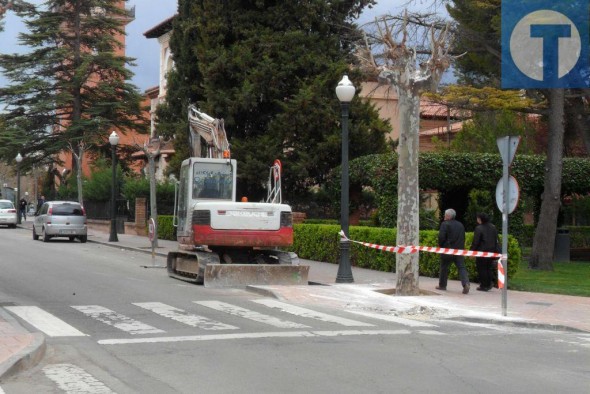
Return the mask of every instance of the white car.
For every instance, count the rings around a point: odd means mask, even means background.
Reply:
[[[17,220],[17,211],[12,201],[8,200],[0,200],[0,225],[6,225],[9,227],[16,228]]]

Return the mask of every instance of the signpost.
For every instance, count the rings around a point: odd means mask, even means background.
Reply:
[[[156,224],[154,219],[150,218],[148,222],[148,239],[150,240],[151,246],[152,266],[147,266],[145,265],[141,267],[148,268],[167,268],[164,266],[160,266],[156,265],[155,260],[155,251],[157,238],[156,231]]]
[[[501,263],[503,268],[504,278],[504,282],[502,290],[502,312],[503,316],[507,316],[507,303],[508,269],[507,265],[508,261],[508,216],[516,207],[518,202],[519,192],[518,184],[514,178],[509,175],[510,166],[514,158],[520,140],[520,136],[505,136],[497,139],[497,145],[501,155],[503,163],[503,175],[496,189],[496,201],[502,213],[502,254]]]

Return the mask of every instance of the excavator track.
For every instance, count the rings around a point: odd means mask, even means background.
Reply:
[[[204,279],[205,267],[209,264],[219,264],[219,257],[215,254],[208,252],[203,252],[195,251],[193,252],[170,252],[167,257],[167,270],[170,277],[197,284],[204,284]]]

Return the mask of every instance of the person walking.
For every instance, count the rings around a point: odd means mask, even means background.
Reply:
[[[452,209],[447,209],[444,214],[444,220],[441,224],[439,231],[438,240],[439,247],[443,248],[464,249],[465,245],[465,229],[462,223],[456,220],[456,212]],[[463,289],[462,294],[468,294],[470,289],[470,285],[467,271],[464,262],[463,256],[441,254],[440,262],[439,283],[436,289],[445,291],[447,287],[448,273],[451,262],[455,264],[458,270]]]
[[[26,216],[27,206],[28,204],[24,197],[19,201],[19,213],[21,217],[25,222],[26,220]]]
[[[470,250],[474,251],[491,252],[496,252],[499,250],[498,233],[496,228],[489,220],[489,216],[484,213],[477,213],[476,218],[478,224],[475,229],[472,244]],[[476,257],[476,265],[480,286],[476,288],[479,291],[488,291],[493,287],[494,269],[497,259],[497,258]]]
[[[45,200],[45,199],[44,195],[42,195],[38,198],[37,203],[37,210],[44,204]]]

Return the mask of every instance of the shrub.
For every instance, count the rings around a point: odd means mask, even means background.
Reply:
[[[173,226],[173,216],[169,215],[158,215],[158,239],[171,240],[176,241],[176,227]]]
[[[339,235],[340,227],[336,225],[322,225],[296,224],[294,228],[294,243],[292,248],[301,258],[338,264],[340,256],[339,249]],[[377,250],[355,243],[351,243],[351,264],[358,267],[388,272],[395,272],[395,258],[396,254]],[[389,246],[396,245],[396,229],[355,226],[350,226],[350,238],[357,241]],[[435,253],[421,252],[419,259],[419,269],[420,275],[431,277],[438,277],[440,256]],[[509,254],[508,277],[512,277],[517,271],[522,258],[518,241],[513,237],[509,235],[508,256]],[[421,230],[420,235],[420,246],[438,246],[438,232],[434,230]],[[477,276],[474,258],[469,257],[465,260],[470,279],[475,280]],[[449,279],[458,279],[456,267],[452,264],[449,275]],[[467,232],[466,237],[466,249],[470,247],[473,237],[473,233]]]

